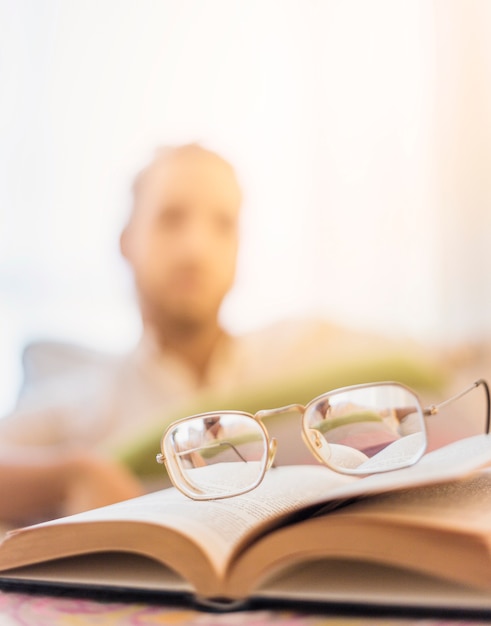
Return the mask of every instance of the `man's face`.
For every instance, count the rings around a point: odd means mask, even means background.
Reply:
[[[232,285],[235,273],[238,242],[238,219],[241,197],[239,188],[231,168],[214,156],[205,154],[182,154],[168,157],[148,170],[137,191],[134,216],[123,237],[123,252],[132,266],[143,312],[157,321],[159,316],[183,324],[198,325],[216,316],[223,298]]]

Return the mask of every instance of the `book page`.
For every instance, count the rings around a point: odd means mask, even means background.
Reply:
[[[228,578],[228,595],[242,597],[251,593],[253,589],[262,589],[265,580],[289,567],[296,566],[318,559],[324,560],[327,571],[331,560],[342,559],[356,564],[351,566],[355,572],[359,563],[370,562],[421,573],[491,591],[491,470],[484,470],[465,479],[448,483],[409,489],[363,499],[325,515],[318,515],[291,525],[258,539],[232,566]]]
[[[279,598],[292,602],[318,602],[336,605],[343,604],[361,607],[366,615],[370,607],[409,607],[438,609],[440,618],[450,610],[462,611],[464,608],[489,612],[491,608],[491,596],[488,591],[471,588],[454,582],[441,580],[431,576],[374,563],[342,561],[333,559],[328,561],[320,560],[304,562],[283,570],[277,575],[270,578],[265,585],[255,591],[254,597],[270,598],[278,602]],[[428,624],[456,624],[463,622],[437,621],[430,620],[423,623]],[[417,622],[410,619],[408,625]]]
[[[168,489],[116,504],[11,532],[0,549],[0,571],[5,560],[1,558],[8,544],[14,542],[16,536],[37,533],[52,527],[77,525],[77,534],[85,532],[80,524],[87,525],[105,523],[120,524],[129,522],[155,525],[170,529],[188,538],[191,543],[199,547],[219,577],[224,573],[228,561],[233,553],[248,536],[255,536],[287,515],[307,506],[321,502],[327,494],[343,485],[352,483],[356,478],[337,474],[323,467],[307,466],[289,466],[272,469],[259,487],[247,494],[228,499],[209,501],[194,501],[187,498],[175,489]],[[77,554],[77,535],[73,534],[73,554]],[[46,558],[49,558],[49,546],[46,550]]]
[[[394,518],[402,519],[414,524],[418,523],[443,529],[482,532],[485,536],[489,535],[489,542],[491,546],[491,469],[485,469],[469,477],[456,481],[377,495],[358,501],[348,508],[350,513],[364,512],[362,514],[385,519]]]
[[[78,587],[103,588],[108,586],[112,588],[139,590],[148,590],[193,593],[192,585],[181,577],[173,570],[151,559],[134,554],[122,553],[97,553],[87,554],[40,563],[18,569],[13,572],[16,581],[26,581],[27,585],[37,582],[48,583],[59,589],[60,585],[74,585]]]

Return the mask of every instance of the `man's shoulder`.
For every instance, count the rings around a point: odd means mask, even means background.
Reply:
[[[348,332],[342,327],[325,319],[317,317],[299,317],[297,318],[288,318],[271,323],[261,328],[243,334],[238,337],[236,341],[252,345],[256,344],[264,349],[266,347],[276,347],[286,349],[293,347],[296,348],[314,341],[321,339],[327,340]]]
[[[238,349],[245,360],[249,361],[261,370],[266,371],[270,368],[277,372],[290,371],[295,362],[311,362],[325,357],[326,347],[330,345],[344,333],[343,329],[327,320],[314,317],[305,317],[303,318],[289,318],[268,325],[264,327],[241,335],[235,339]]]
[[[45,397],[51,401],[63,391],[76,397],[78,388],[88,390],[92,382],[99,381],[108,375],[112,375],[120,365],[124,356],[98,350],[73,342],[46,339],[31,341],[25,347],[22,354],[22,381],[18,396],[18,404],[24,404],[33,401],[38,405]]]
[[[24,348],[22,355],[22,364],[27,383],[34,383],[85,368],[104,367],[113,365],[117,359],[115,355],[90,348],[81,344],[56,340],[36,340],[28,343]]]

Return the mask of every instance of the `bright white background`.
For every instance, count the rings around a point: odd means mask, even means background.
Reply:
[[[131,178],[159,143],[199,142],[224,154],[237,168],[245,190],[241,257],[237,283],[223,310],[223,321],[230,330],[240,332],[288,315],[318,314],[347,324],[413,336],[424,341],[457,342],[488,337],[491,330],[490,272],[491,268],[491,1],[475,0],[0,0],[0,414],[8,409],[19,381],[18,353],[25,341],[39,336],[67,339],[110,350],[122,350],[133,344],[140,330],[129,277],[118,253],[117,238],[127,212]]]

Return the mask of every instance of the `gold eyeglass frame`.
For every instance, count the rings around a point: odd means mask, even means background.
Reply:
[[[161,452],[156,455],[157,463],[165,465],[170,479],[174,486],[182,493],[191,499],[205,501],[229,498],[249,492],[258,487],[273,464],[277,447],[277,441],[275,437],[270,437],[267,429],[262,420],[267,417],[297,410],[301,416],[301,435],[305,444],[316,460],[336,473],[361,476],[392,471],[403,468],[386,468],[363,472],[332,465],[320,454],[319,450],[323,444],[320,436],[313,441],[309,439],[306,424],[304,418],[309,408],[334,394],[367,388],[391,385],[400,387],[411,393],[415,397],[422,420],[422,430],[425,436],[424,444],[419,455],[402,467],[409,467],[415,465],[426,452],[428,442],[425,424],[425,418],[433,416],[439,413],[440,409],[461,398],[471,391],[480,386],[484,388],[486,400],[486,418],[485,435],[490,433],[491,409],[490,389],[486,380],[480,378],[467,388],[445,400],[428,406],[424,408],[418,395],[409,387],[401,383],[392,381],[385,381],[347,386],[329,391],[318,396],[304,405],[295,403],[271,409],[264,409],[252,414],[247,412],[231,410],[215,411],[197,414],[176,420],[167,427],[161,439]],[[176,457],[193,452],[194,448],[177,453],[172,448],[170,442],[170,434],[177,425],[199,418],[204,419],[218,415],[236,415],[253,419],[261,429],[264,439],[267,458],[260,474],[254,483],[241,490],[223,495],[216,495],[198,494],[188,486],[189,482],[176,461]],[[225,442],[216,445],[227,445]]]

